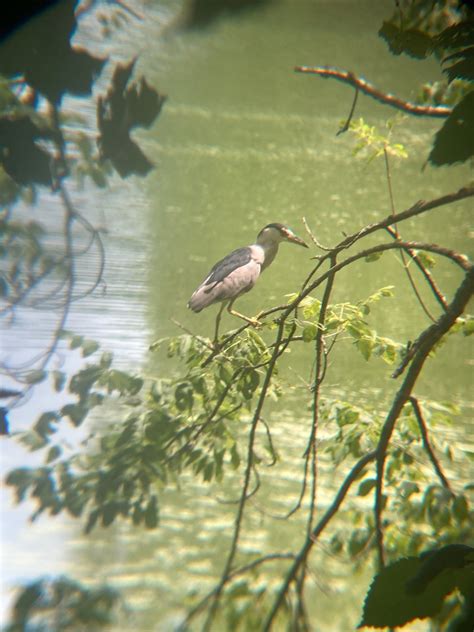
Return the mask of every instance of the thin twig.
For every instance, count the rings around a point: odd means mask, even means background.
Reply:
[[[357,103],[359,92],[359,87],[357,86],[356,85],[355,89],[353,101],[350,112],[345,123],[344,124],[338,131],[336,135],[338,136],[345,132],[349,129],[355,110],[356,105]]]
[[[443,486],[454,496],[454,494],[448,480],[447,479],[442,470],[439,462],[435,455],[429,440],[427,427],[423,417],[420,405],[417,398],[412,395],[409,399],[415,414],[421,433],[423,445],[431,461],[435,471]]]
[[[295,556],[294,561],[287,573],[284,581],[279,591],[266,620],[262,627],[262,632],[267,632],[271,629],[274,619],[283,603],[286,595],[292,582],[293,582],[300,567],[305,564],[309,553],[321,534],[334,516],[339,510],[353,482],[357,480],[368,463],[375,460],[377,452],[373,451],[360,458],[352,468],[340,487],[333,501],[320,520],[315,526],[311,533],[310,537],[307,537],[299,553]]]
[[[250,571],[267,562],[278,560],[294,559],[294,554],[290,553],[278,553],[274,554],[269,554],[253,561],[235,570],[229,574],[228,583],[240,575],[241,575]],[[190,610],[184,620],[177,629],[177,632],[185,632],[188,628],[188,626],[192,619],[200,613],[206,606],[209,600],[215,596],[218,587],[216,587],[202,598],[197,605]]]
[[[407,263],[404,250],[400,250],[400,255],[404,270],[414,293],[421,307],[429,319],[435,323],[435,319],[428,309],[419,292]],[[385,166],[389,197],[392,216],[396,216],[394,198],[388,152],[385,145],[383,149],[384,153]],[[394,228],[396,239],[401,239],[397,224],[395,222]]]
[[[447,308],[448,303],[445,297],[438,287],[430,272],[421,261],[415,251],[408,249],[404,252],[408,254],[425,278],[435,298],[443,309],[445,312]],[[398,237],[397,232],[389,226],[384,229],[396,240]]]

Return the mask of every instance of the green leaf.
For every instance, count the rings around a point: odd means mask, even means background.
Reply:
[[[310,323],[303,328],[302,335],[304,342],[310,342],[314,340],[315,340],[316,336],[317,336],[318,328],[316,324],[312,323]]]
[[[58,370],[54,370],[52,373],[53,378],[54,382],[54,387],[57,393],[63,390],[66,380],[66,374],[63,372]]]
[[[434,144],[428,159],[432,164],[437,166],[466,161],[474,155],[474,146],[472,142],[474,135],[474,92],[469,92],[455,107],[440,129],[435,136]]]
[[[87,534],[91,532],[97,522],[98,518],[100,517],[101,511],[99,508],[96,509],[90,512],[88,520],[85,527],[85,534]]]
[[[367,545],[368,541],[370,537],[370,533],[365,529],[358,529],[353,531],[349,540],[348,545],[348,550],[349,554],[353,557],[357,556]]]
[[[68,416],[72,422],[75,426],[79,426],[84,420],[88,413],[88,409],[82,405],[76,404],[68,404],[61,408],[61,414],[64,416]]]
[[[71,337],[70,342],[70,349],[75,349],[80,347],[83,343],[83,336],[81,336],[76,334]]]
[[[250,370],[245,372],[243,379],[243,386],[242,390],[243,394],[246,399],[251,399],[255,391],[258,387],[260,382],[260,377],[259,373],[255,370]]]
[[[61,448],[58,446],[52,446],[48,452],[46,458],[46,463],[49,463],[55,460],[60,456],[61,456],[62,452]]]
[[[364,259],[365,262],[369,263],[377,261],[382,257],[383,253],[384,252],[375,252],[366,256]]]
[[[441,577],[445,580],[448,576],[452,585],[449,592],[457,585],[460,578],[457,574],[449,572],[471,565],[474,561],[474,548],[463,544],[451,544],[437,549],[433,549],[425,552],[420,555],[421,565],[419,570],[416,574],[407,584],[407,589],[415,594],[419,594],[425,591],[434,582]]]
[[[369,494],[371,490],[375,487],[376,483],[376,479],[370,478],[372,479],[366,479],[360,483],[357,493],[358,496],[365,496]]]
[[[82,353],[83,357],[87,357],[91,355],[97,351],[100,345],[96,341],[92,340],[85,340],[82,345]]]
[[[118,391],[121,395],[125,394],[132,395],[136,395],[141,389],[144,382],[142,378],[132,376],[120,370],[113,369],[107,372],[104,372],[99,380],[99,384],[107,386],[108,392]]]
[[[5,480],[6,484],[13,487],[16,487],[16,499],[18,503],[23,500],[28,489],[35,479],[34,471],[29,468],[18,468],[8,473]]]
[[[46,438],[39,435],[36,431],[32,430],[21,435],[21,442],[28,447],[30,451],[35,451],[40,449],[44,447],[48,442]]]
[[[423,591],[419,591],[417,585],[413,583],[421,574],[423,563],[422,558],[412,557],[401,559],[385,568],[375,577],[367,595],[364,606],[362,620],[358,627],[370,626],[375,627],[401,627],[417,618],[433,617],[440,611],[443,605],[444,598],[453,591],[456,585],[456,576],[454,572],[436,574]]]
[[[430,254],[424,251],[418,251],[417,249],[416,253],[416,257],[425,268],[428,269],[435,267],[436,263],[436,259]]]
[[[372,340],[364,337],[356,341],[356,345],[359,350],[366,361],[370,359],[374,343]]]
[[[112,501],[106,504],[102,509],[102,525],[105,527],[109,526],[115,519],[119,512],[119,506],[117,502]]]
[[[232,381],[233,377],[233,373],[227,366],[223,365],[222,364],[219,368],[219,376],[222,381],[225,385],[227,385]]]
[[[461,523],[465,521],[469,518],[469,509],[467,500],[465,496],[456,496],[452,503],[452,512],[455,518]]]
[[[145,524],[148,529],[152,529],[157,527],[159,523],[159,516],[157,500],[156,496],[153,495],[148,503],[144,513],[144,518]]]
[[[106,369],[110,368],[111,365],[113,360],[113,354],[110,352],[103,352],[101,356],[100,363],[99,363],[101,368]]]
[[[474,318],[471,317],[467,319],[463,325],[463,334],[464,336],[468,336],[474,333]]]
[[[234,443],[230,450],[231,458],[231,463],[234,469],[238,469],[238,468],[240,464],[240,457],[237,448],[236,444]]]
[[[414,28],[402,28],[392,22],[384,21],[382,26],[379,32],[379,36],[385,40],[391,52],[395,55],[399,55],[403,53],[415,58],[422,59],[430,55],[435,45],[434,40],[424,31]]]
[[[36,604],[40,604],[43,599],[43,582],[40,580],[32,583],[25,587],[16,601],[14,605],[15,618],[21,621],[25,621],[31,611],[34,611]],[[21,625],[22,629],[25,626]]]
[[[49,435],[54,433],[56,429],[52,424],[53,422],[57,422],[60,417],[58,413],[53,411],[49,411],[42,414],[34,426],[34,431],[36,431],[41,437],[45,438]]]
[[[44,381],[48,373],[44,370],[37,369],[35,370],[29,371],[24,377],[25,382],[28,384],[35,384]]]
[[[382,354],[381,356],[384,361],[388,364],[392,364],[396,361],[397,357],[397,350],[395,345],[391,344],[386,344]]]
[[[193,406],[194,401],[193,388],[189,382],[183,382],[176,387],[175,394],[175,399],[178,410],[183,411],[187,409],[190,410]]]

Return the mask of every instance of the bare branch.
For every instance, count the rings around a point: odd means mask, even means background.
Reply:
[[[435,106],[421,105],[406,101],[389,93],[382,92],[372,84],[351,72],[329,67],[322,67],[296,66],[294,70],[301,73],[317,75],[325,78],[329,78],[341,81],[352,86],[358,90],[380,102],[412,115],[442,118],[446,118],[452,113],[452,108],[445,106]]]

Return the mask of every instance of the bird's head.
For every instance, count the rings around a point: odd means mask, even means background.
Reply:
[[[259,245],[272,244],[277,244],[283,241],[297,244],[304,247],[308,248],[307,244],[300,238],[296,236],[294,232],[288,227],[280,223],[271,223],[264,227],[257,236],[257,242]]]

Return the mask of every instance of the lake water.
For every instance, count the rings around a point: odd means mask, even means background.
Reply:
[[[93,224],[106,227],[106,287],[74,305],[67,327],[99,341],[104,349],[113,350],[119,366],[132,370],[166,373],[168,367],[148,353],[148,345],[156,338],[181,333],[174,321],[200,335],[212,335],[215,309],[196,315],[186,309],[186,301],[212,264],[233,248],[252,242],[260,229],[269,222],[284,222],[305,238],[304,216],[322,244],[335,244],[342,236],[390,213],[383,161],[370,163],[352,156],[353,138],[335,135],[350,109],[353,94],[347,86],[292,72],[295,65],[332,65],[359,73],[382,89],[414,100],[419,83],[440,77],[437,63],[392,57],[376,32],[392,12],[392,1],[271,0],[236,16],[224,15],[202,30],[179,27],[180,3],[168,1],[151,3],[129,2],[146,20],[132,18],[105,41],[93,12],[84,16],[76,40],[93,51],[109,53],[116,62],[139,55],[135,72],[169,97],[153,128],[135,135],[157,168],[145,179],[112,177],[106,191],[70,189],[75,205]],[[206,486],[185,478],[180,489],[163,493],[160,529],[152,532],[120,526],[82,536],[77,521],[45,517],[30,526],[28,506],[12,507],[10,491],[2,490],[2,539],[3,619],[15,584],[41,574],[65,573],[88,582],[108,581],[122,590],[135,612],[123,622],[123,629],[170,631],[185,612],[184,593],[204,594],[218,578],[231,536],[234,506],[215,501],[237,497],[241,478],[232,475],[221,485]],[[284,377],[291,395],[271,410],[274,438],[286,457],[274,473],[264,478],[266,503],[256,502],[245,522],[244,554],[288,548],[302,533],[302,519],[274,523],[271,513],[283,513],[297,497],[305,428],[309,420],[303,383],[311,373],[311,353],[305,349],[286,359]],[[406,120],[394,130],[395,141],[405,143],[411,157],[391,164],[397,210],[457,189],[473,176],[466,166],[423,170],[431,137],[441,123],[434,120]],[[412,341],[427,321],[410,292],[398,257],[386,253],[383,268],[362,263],[340,277],[335,298],[341,301],[359,301],[384,285],[396,286],[388,321],[384,308],[374,311],[374,322],[382,335]],[[361,572],[347,581],[342,567],[335,565],[323,545],[312,563],[311,599],[316,630],[342,632],[355,628],[370,574]],[[450,440],[473,444],[467,429],[472,383],[471,348],[462,340],[453,340],[428,367],[416,390],[420,396],[457,400],[465,414]],[[398,386],[389,376],[391,370],[379,361],[367,363],[347,346],[336,357],[324,391],[354,401],[389,401]],[[283,244],[278,257],[253,292],[239,301],[239,309],[249,314],[282,301],[305,279],[312,265],[307,252]],[[447,207],[403,225],[405,238],[433,241],[469,253],[472,201]],[[25,360],[43,348],[54,325],[54,314],[25,314],[11,327],[2,329],[2,351],[8,360]],[[38,412],[53,405],[49,390],[38,388],[28,403],[10,415],[13,429],[27,428]],[[380,126],[392,112],[360,94],[356,116]],[[62,208],[53,195],[43,190],[36,213],[54,232]],[[346,472],[324,461],[321,469],[322,505]],[[34,459],[7,440],[2,445],[3,471]],[[459,279],[449,264],[440,264],[435,275],[448,296]],[[80,111],[87,125],[94,126],[95,115],[91,102],[68,98],[64,107]],[[114,66],[110,62],[96,91],[103,92]],[[81,360],[75,356],[62,358],[68,371],[76,369]],[[225,314],[222,327],[233,328],[236,321]],[[84,266],[83,274],[96,263],[92,257]]]

